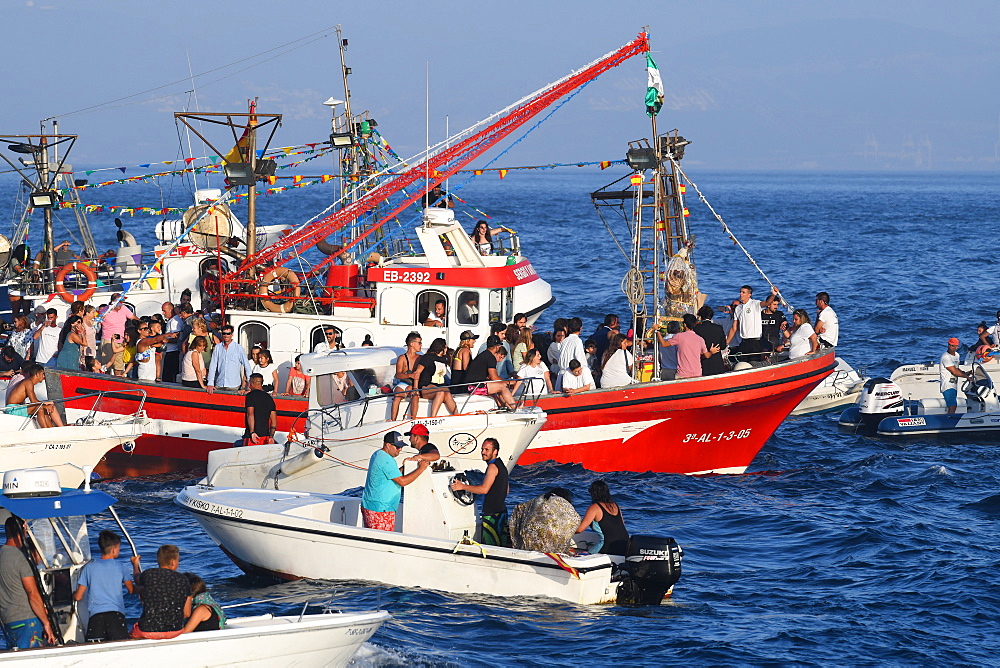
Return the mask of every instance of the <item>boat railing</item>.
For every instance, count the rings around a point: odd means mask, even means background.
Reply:
[[[308,409],[299,414],[293,422],[293,427],[301,419],[307,425],[318,428],[322,438],[328,428],[340,430],[359,427],[365,424],[388,420],[386,411],[394,398],[401,398],[400,410],[405,413],[409,399],[422,391],[410,389],[362,396],[356,399]],[[469,411],[469,403],[474,396],[488,396],[488,383],[495,382],[514,383],[514,411],[523,409],[528,402],[533,402],[545,393],[544,379],[538,378],[492,381],[470,384],[465,383],[435,386],[432,391],[449,390],[456,401],[457,414]],[[420,400],[429,403],[434,399],[427,397]],[[497,402],[497,410],[504,408]]]
[[[130,389],[128,390],[102,391],[72,396],[59,399],[50,399],[24,404],[18,404],[28,409],[41,406],[47,403],[55,405],[57,411],[61,405],[65,414],[65,405],[74,402],[93,398],[94,402],[86,414],[73,422],[78,426],[113,423],[122,424],[139,424],[145,419],[144,406],[147,394],[143,389]],[[135,412],[128,416],[117,415],[113,418],[98,421],[97,415],[101,410],[101,405],[107,394],[117,395],[124,394],[135,394],[140,395],[139,404]],[[34,418],[34,414],[29,414],[17,430],[25,430]],[[130,417],[131,421],[122,419]]]

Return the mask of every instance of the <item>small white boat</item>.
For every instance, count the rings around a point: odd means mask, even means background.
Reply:
[[[821,414],[831,412],[856,402],[867,378],[852,367],[841,358],[837,356],[835,370],[810,392],[796,407],[789,415],[794,416],[804,416]]]
[[[956,413],[948,413],[945,401],[939,390],[936,396],[927,396],[917,399],[908,398],[901,387],[891,379],[873,378],[866,383],[859,401],[845,410],[840,417],[839,425],[843,430],[885,437],[938,437],[964,439],[974,438],[995,440],[1000,434],[1000,396],[997,392],[993,378],[983,364],[973,363],[971,370],[972,379],[960,381]],[[937,365],[934,365],[933,388],[939,388]],[[926,381],[918,381],[912,385],[919,390],[925,390]],[[905,371],[900,375],[904,378],[913,378],[912,371]]]
[[[185,634],[169,639],[149,639],[94,643],[84,643],[87,620],[86,605],[77,606],[71,601],[83,566],[92,558],[85,516],[109,509],[116,520],[112,496],[87,486],[81,490],[60,489],[56,471],[49,469],[12,470],[4,474],[4,494],[0,498],[1,520],[11,513],[27,521],[26,530],[41,558],[35,568],[49,618],[60,641],[60,646],[0,652],[0,666],[40,666],[67,665],[100,668],[118,665],[140,665],[144,668],[237,665],[246,666],[346,666],[359,647],[389,618],[388,612],[310,614],[282,617],[268,615],[228,619],[225,629]],[[131,545],[132,541],[119,521],[119,526]]]
[[[547,596],[582,605],[622,601],[658,604],[680,576],[682,552],[672,538],[631,536],[627,557],[594,554],[566,556],[478,544],[474,539],[477,521],[471,496],[456,498],[449,486],[456,472],[427,470],[405,488],[395,533],[363,528],[359,497],[256,489],[214,488],[202,485],[186,487],[175,502],[193,513],[206,532],[242,570],[288,579],[306,578],[373,581],[395,586],[430,588],[453,593],[505,596]],[[577,537],[578,546],[593,538],[588,532]]]
[[[480,450],[483,438],[491,437],[498,440],[505,465],[511,470],[546,421],[546,414],[537,407],[499,410],[492,397],[466,394],[454,396],[459,413],[451,415],[442,407],[440,416],[429,416],[430,399],[421,399],[418,406],[422,416],[415,419],[391,420],[392,395],[382,393],[379,388],[392,386],[396,360],[406,349],[389,347],[363,347],[301,356],[303,369],[312,379],[309,408],[295,422],[305,433],[301,436],[290,435],[284,444],[262,445],[212,450],[208,457],[206,484],[219,487],[262,488],[327,493],[338,493],[364,484],[368,462],[372,454],[383,446],[383,436],[390,431],[404,433],[417,423],[428,427],[431,442],[461,470],[485,470]],[[336,402],[336,374],[342,374],[352,400]],[[399,460],[417,453],[407,448],[400,456]],[[406,413],[408,399],[404,399],[398,414]]]
[[[268,615],[228,619],[226,629],[192,633],[165,640],[129,640],[113,642],[77,644],[0,653],[0,666],[34,666],[45,668],[58,665],[85,668],[105,668],[116,665],[136,665],[145,668],[189,668],[231,665],[269,667],[275,666],[320,667],[346,666],[362,644],[391,616],[385,610],[375,612],[315,614],[299,616],[277,616]]]
[[[131,415],[108,415],[99,420],[94,417],[104,395],[98,395],[90,412],[83,415],[77,423],[62,427],[39,428],[34,419],[0,412],[0,471],[31,468],[48,468],[57,470],[61,486],[68,488],[77,488],[109,451],[120,445],[126,452],[133,450],[135,440],[140,437],[146,421],[143,416],[141,398],[138,411]],[[73,402],[79,404],[79,398],[74,398]]]

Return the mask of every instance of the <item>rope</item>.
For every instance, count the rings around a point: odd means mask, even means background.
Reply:
[[[644,310],[644,280],[641,272],[637,267],[632,267],[624,276],[621,283],[621,290],[625,294],[630,305],[634,313],[638,313]]]
[[[684,179],[696,192],[700,201],[709,209],[712,214],[721,225],[723,231],[744,253],[752,265],[766,281],[770,287],[774,287],[774,284],[755,260],[743,244],[737,239],[735,235],[720,215],[716,211],[698,187],[682,169],[679,164],[672,156],[668,154],[668,158],[673,166]],[[785,300],[779,291],[778,297],[781,302],[787,309],[794,310],[790,303]]]

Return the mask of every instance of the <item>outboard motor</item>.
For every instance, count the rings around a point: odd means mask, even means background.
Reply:
[[[873,434],[877,432],[878,425],[884,418],[902,416],[904,404],[900,387],[889,379],[882,377],[876,377],[868,380],[864,385],[858,403],[860,418],[857,428],[864,433]]]
[[[629,539],[626,555],[626,560],[621,566],[622,580],[618,588],[617,603],[621,605],[659,605],[666,594],[680,578],[683,551],[673,538],[647,535],[632,535]]]

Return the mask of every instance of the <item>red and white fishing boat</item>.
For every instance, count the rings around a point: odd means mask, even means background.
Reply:
[[[158,309],[160,301],[179,301],[184,288],[192,289],[194,306],[216,303],[234,325],[242,344],[266,341],[285,374],[294,354],[313,350],[326,326],[335,326],[345,346],[360,346],[367,336],[379,344],[400,344],[411,329],[421,333],[426,343],[439,335],[456,347],[463,329],[487,336],[491,320],[512,321],[514,312],[526,313],[531,324],[552,301],[551,292],[512,238],[488,256],[481,255],[448,208],[425,207],[415,229],[400,220],[431,187],[439,184],[562,97],[630,57],[648,53],[648,35],[638,38],[436,147],[420,164],[372,170],[362,156],[368,118],[349,117],[342,127],[350,139],[342,154],[343,172],[358,175],[335,213],[281,234],[258,234],[251,212],[242,244],[233,242],[233,214],[219,202],[193,209],[180,226],[162,226],[156,264],[140,267],[129,253],[121,253],[111,273],[101,279],[109,291],[130,284],[139,315]],[[832,350],[798,360],[710,377],[668,382],[646,382],[569,397],[553,396],[537,399],[549,419],[519,463],[555,460],[580,463],[591,469],[696,473],[744,471],[780,422],[835,367]],[[676,272],[693,274],[693,239],[687,232],[683,195],[685,178],[677,165],[686,142],[675,135],[658,136],[653,113],[653,144],[636,145],[632,188],[602,196],[631,203],[634,224],[631,291],[636,331],[649,333],[660,319],[694,311],[705,299],[689,281],[678,289]],[[142,386],[153,427],[131,454],[108,457],[104,474],[139,474],[202,465],[209,451],[229,442],[243,424],[243,398],[237,396],[87,373],[58,371],[48,377],[50,397],[103,390],[109,409],[126,414],[135,408],[122,389]],[[244,135],[235,150],[244,162],[227,165],[234,188],[241,182],[252,192],[262,171],[256,157],[255,131],[270,120],[252,110],[245,118]],[[305,400],[277,398],[280,434],[307,408]],[[447,328],[422,326],[437,300],[444,300]],[[237,166],[250,176],[240,182]]]

